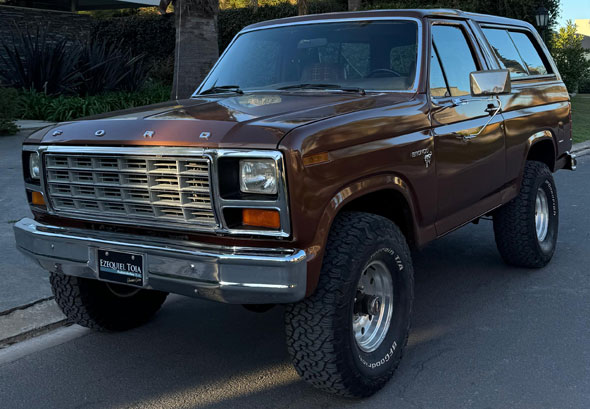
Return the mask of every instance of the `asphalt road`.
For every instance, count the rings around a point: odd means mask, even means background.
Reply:
[[[561,228],[556,255],[549,266],[541,270],[516,269],[505,266],[496,252],[490,222],[486,221],[462,229],[415,253],[416,291],[414,322],[406,354],[392,381],[378,394],[361,402],[331,396],[313,389],[300,380],[291,366],[285,349],[281,307],[262,314],[251,313],[239,307],[172,296],[153,322],[137,330],[115,334],[96,333],[73,326],[0,351],[0,407],[5,408],[297,408],[503,408],[588,408],[590,403],[590,214],[587,209],[590,202],[590,157],[584,157],[577,172],[560,172],[556,175],[561,211]]]
[[[21,162],[22,141],[27,133],[22,133],[15,136],[0,136],[0,291],[0,312],[17,307],[51,296],[47,275],[43,273],[39,266],[16,250],[12,224],[24,217],[31,217],[24,190]]]

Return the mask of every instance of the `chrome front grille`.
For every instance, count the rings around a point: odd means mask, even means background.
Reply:
[[[58,214],[70,215],[74,214],[91,216],[95,220],[114,221],[119,220],[143,222],[173,222],[210,227],[218,226],[211,200],[209,161],[207,157],[190,158],[178,157],[87,155],[47,153],[45,157],[45,180],[47,188],[47,195],[52,208]]]

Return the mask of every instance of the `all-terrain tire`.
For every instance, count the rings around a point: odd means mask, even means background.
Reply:
[[[502,258],[507,264],[520,267],[539,268],[548,264],[554,253],[558,235],[559,213],[557,193],[552,173],[545,163],[534,161],[526,161],[521,187],[518,196],[494,212],[493,221],[496,245]],[[548,217],[546,233],[544,237],[539,237],[536,228],[536,206],[538,194],[544,194],[548,207]]]
[[[304,380],[321,390],[349,397],[367,397],[380,390],[392,376],[400,361],[408,337],[413,299],[413,270],[410,252],[405,237],[396,225],[384,217],[360,212],[347,212],[338,216],[330,232],[317,289],[311,296],[295,304],[287,305],[285,317],[288,352],[297,371]],[[388,268],[392,278],[392,314],[389,327],[383,340],[373,352],[365,352],[359,347],[353,331],[353,316],[359,281],[364,269],[377,261]]]
[[[136,289],[126,286],[114,284],[109,284],[96,280],[82,278],[55,273],[50,273],[50,279],[51,287],[57,303],[70,322],[93,329],[105,331],[122,331],[137,327],[147,322],[159,309],[167,297],[168,293],[152,290]]]

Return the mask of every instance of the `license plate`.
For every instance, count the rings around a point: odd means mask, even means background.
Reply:
[[[134,253],[126,253],[103,249],[98,249],[97,253],[98,267],[98,275],[99,279],[120,283],[128,285],[140,286],[144,286],[144,270],[143,255]]]

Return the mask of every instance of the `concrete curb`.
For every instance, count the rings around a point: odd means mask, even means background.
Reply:
[[[58,307],[53,298],[45,299],[17,308],[4,312],[0,316],[0,349],[10,345],[41,334],[62,326],[67,323],[66,318]]]
[[[32,131],[43,128],[48,126],[55,125],[55,123],[35,120],[19,120],[15,122],[17,126],[18,126],[20,131],[28,131],[26,130]]]
[[[571,153],[575,153],[577,157],[582,156],[589,154],[590,154],[590,141],[588,141],[579,143],[573,145]]]

